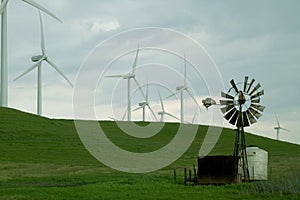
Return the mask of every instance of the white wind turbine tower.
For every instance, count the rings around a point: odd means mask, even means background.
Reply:
[[[184,117],[184,92],[185,90],[188,94],[193,100],[196,104],[196,105],[200,110],[200,107],[198,103],[191,93],[188,89],[187,84],[187,77],[186,62],[186,58],[184,58],[184,84],[181,86],[176,87],[177,92],[167,97],[168,98],[169,98],[177,94],[178,92],[180,95],[180,119],[181,123],[183,123],[185,122]]]
[[[105,77],[110,78],[122,78],[126,80],[127,80],[127,120],[130,121],[131,121],[131,79],[133,79],[136,84],[141,92],[141,93],[145,100],[146,98],[143,92],[140,87],[140,86],[135,77],[135,71],[136,69],[139,52],[139,45],[136,52],[136,56],[132,67],[132,71],[131,72],[126,74],[116,75],[105,76]]]
[[[8,81],[7,60],[7,5],[9,1],[10,0],[2,0],[1,3],[0,7],[1,21],[1,77],[0,102],[0,106],[5,107],[7,107],[8,103]],[[51,16],[60,22],[61,22],[59,18],[58,18],[48,10],[32,0],[21,0],[24,2],[31,5],[31,6],[35,7],[40,10]]]
[[[283,130],[288,131],[290,130],[281,127],[277,116],[275,112],[275,116],[277,123],[277,127],[274,127],[274,128],[277,132],[277,140],[279,140],[279,136],[280,130]]]
[[[139,107],[133,110],[134,111],[136,111],[142,109],[142,120],[145,121],[145,110],[147,106],[148,108],[151,112],[155,119],[157,120],[157,119],[154,112],[150,106],[149,103],[149,93],[148,82],[147,80],[146,91],[146,96],[145,101],[139,103]]]
[[[162,111],[158,112],[158,116],[159,115],[161,116],[160,121],[160,122],[164,122],[164,115],[167,115],[178,120],[179,122],[180,120],[180,119],[173,115],[167,112],[166,112],[162,98],[160,93],[158,89],[158,92],[160,100]]]
[[[23,73],[13,80],[17,80],[31,71],[36,68],[37,68],[38,71],[37,76],[37,113],[38,115],[42,115],[42,62],[45,61],[57,71],[70,85],[72,88],[73,86],[71,82],[59,69],[51,60],[49,60],[47,54],[46,56],[44,33],[43,28],[43,24],[41,14],[39,10],[40,29],[41,35],[41,50],[42,54],[41,55],[33,56],[31,59],[35,64]]]

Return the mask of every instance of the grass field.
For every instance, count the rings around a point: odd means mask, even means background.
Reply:
[[[207,126],[199,126],[197,136],[193,143],[183,156],[169,166],[156,172],[144,174],[131,174],[116,171],[105,166],[92,157],[82,145],[72,120],[65,120],[49,119],[7,108],[0,108],[0,199],[182,199],[186,198],[193,199],[296,199],[300,197],[300,146],[257,136],[250,134],[246,135],[247,145],[257,146],[269,152],[269,164],[271,176],[271,181],[232,185],[214,186],[183,186],[183,167],[190,167],[197,162],[196,158],[206,132]],[[118,129],[114,122],[99,122],[111,140],[119,146],[125,149],[137,152],[144,152],[156,150],[168,143],[174,136],[179,125],[172,123],[167,123],[161,132],[155,136],[148,139],[139,139],[128,136]],[[235,132],[229,129],[223,129],[220,139],[210,155],[232,155]],[[174,184],[173,171],[175,167],[178,172],[177,182]],[[137,123],[143,127],[146,123]]]

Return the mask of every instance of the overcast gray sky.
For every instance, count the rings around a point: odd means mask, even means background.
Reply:
[[[43,14],[47,51],[48,55],[74,83],[78,72],[87,55],[101,42],[112,36],[131,29],[147,27],[170,28],[192,38],[206,50],[217,67],[224,82],[225,89],[229,89],[229,80],[233,78],[238,82],[243,80],[244,75],[248,75],[260,82],[265,91],[261,103],[267,107],[258,123],[246,130],[264,136],[276,138],[274,112],[277,113],[282,126],[290,130],[290,132],[282,131],[280,136],[283,140],[300,143],[299,113],[300,109],[299,101],[300,93],[298,87],[300,83],[299,77],[300,41],[300,26],[299,15],[300,1],[295,0],[281,1],[207,1],[189,0],[175,1],[171,0],[159,1],[131,1],[127,0],[103,1],[91,0],[87,1],[71,0],[35,0],[63,20],[63,25]],[[40,34],[37,10],[19,0],[11,0],[8,5],[9,85],[9,106],[32,113],[36,112],[36,72],[34,71],[13,83],[14,78],[32,65],[30,57],[40,53]],[[43,109],[44,115],[53,118],[73,118],[72,99],[73,91],[63,79],[45,63],[43,69]],[[126,89],[125,82],[117,80],[108,80],[102,84],[108,87],[103,89],[95,99],[99,118],[104,119],[113,115],[120,119],[124,112],[126,94],[114,98],[120,101],[113,101],[115,115],[111,111],[111,95],[109,87],[112,83],[114,88]],[[149,53],[141,51],[139,65],[148,63],[161,62],[159,58],[163,58],[173,65],[181,65],[182,61],[171,58],[168,54]],[[189,81],[199,102],[204,97],[209,95],[208,90],[200,89],[203,82],[195,77],[192,68],[188,66]],[[114,67],[109,73],[129,71],[134,59],[134,52],[119,60],[124,68]],[[169,111],[179,116],[179,102],[174,98],[165,101]],[[219,112],[219,108],[212,109],[207,112],[203,107],[198,119],[201,124],[209,123],[210,112]],[[182,84],[180,75],[168,77],[175,87],[169,89],[174,91],[176,86]],[[160,109],[157,95],[153,91],[152,96],[153,106],[156,111]],[[190,120],[194,114],[193,108],[186,108],[186,118]],[[162,79],[164,71],[156,66],[149,67],[156,70]],[[161,88],[163,95],[168,96],[171,91]],[[140,113],[133,113],[134,119],[140,120]],[[141,75],[137,78],[142,82],[147,79]],[[192,101],[186,96],[187,104],[191,105]],[[151,69],[147,78],[152,83],[151,76]],[[107,52],[114,52],[115,45],[112,49],[107,49]],[[156,91],[153,85],[150,90]],[[137,96],[133,103],[137,104]],[[175,67],[179,72],[180,66]]]

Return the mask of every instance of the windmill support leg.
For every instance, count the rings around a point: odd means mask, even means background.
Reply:
[[[181,91],[180,96],[181,100],[180,98],[181,103],[180,106],[181,104],[180,115],[181,123],[184,123],[184,108],[183,95],[183,91]]]

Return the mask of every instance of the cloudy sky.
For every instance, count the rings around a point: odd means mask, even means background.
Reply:
[[[282,127],[289,129],[289,132],[282,131],[280,136],[282,140],[300,143],[299,113],[300,107],[298,102],[300,98],[299,85],[300,26],[299,15],[300,2],[296,0],[282,1],[200,1],[196,0],[168,1],[127,1],[123,0],[107,1],[90,0],[86,2],[77,0],[35,0],[63,20],[62,24],[43,13],[47,52],[48,57],[55,62],[77,87],[90,83],[90,77],[97,78],[97,66],[104,70],[104,75],[129,73],[135,57],[135,49],[139,42],[141,48],[137,70],[137,79],[144,87],[148,78],[150,103],[155,113],[160,110],[157,88],[161,91],[163,97],[170,96],[183,81],[183,60],[171,53],[145,48],[151,46],[176,51],[181,55],[186,54],[187,59],[192,62],[187,64],[188,83],[191,91],[200,104],[202,98],[209,96],[219,97],[210,92],[210,88],[221,89],[221,85],[213,86],[211,77],[221,78],[225,92],[230,88],[229,80],[233,78],[238,82],[242,82],[245,75],[260,82],[265,92],[261,102],[266,108],[259,122],[246,130],[265,137],[276,138],[274,127],[276,123],[274,112],[278,115]],[[20,0],[11,0],[8,5],[9,85],[9,106],[32,113],[36,113],[36,70],[16,81],[12,80],[32,65],[30,57],[40,53],[40,35],[38,11]],[[73,90],[61,76],[45,63],[43,67],[43,115],[52,118],[73,118]],[[126,99],[127,81],[117,79],[103,79],[98,77],[93,100],[97,119],[106,119],[110,116],[121,120],[126,108]],[[199,124],[221,125],[221,120],[211,121],[212,114],[222,117],[218,107],[207,110],[202,107],[196,118]],[[167,111],[179,117],[179,102],[177,96],[164,100]],[[185,94],[185,119],[191,121],[197,108],[189,96]],[[132,82],[132,107],[136,108],[141,96]],[[158,27],[171,30],[172,34],[167,37],[149,29],[143,30],[147,27]],[[76,82],[79,73],[84,75],[86,82]],[[133,120],[141,120],[141,112],[134,112]],[[147,120],[156,120],[147,111]],[[198,48],[189,43],[189,41],[197,42]],[[86,71],[84,67],[89,65],[93,67]],[[107,68],[107,64],[109,60],[113,63]],[[200,57],[202,61],[193,61]],[[185,35],[185,39],[177,38]],[[174,121],[170,117],[165,120]],[[209,71],[214,74],[208,76]]]

